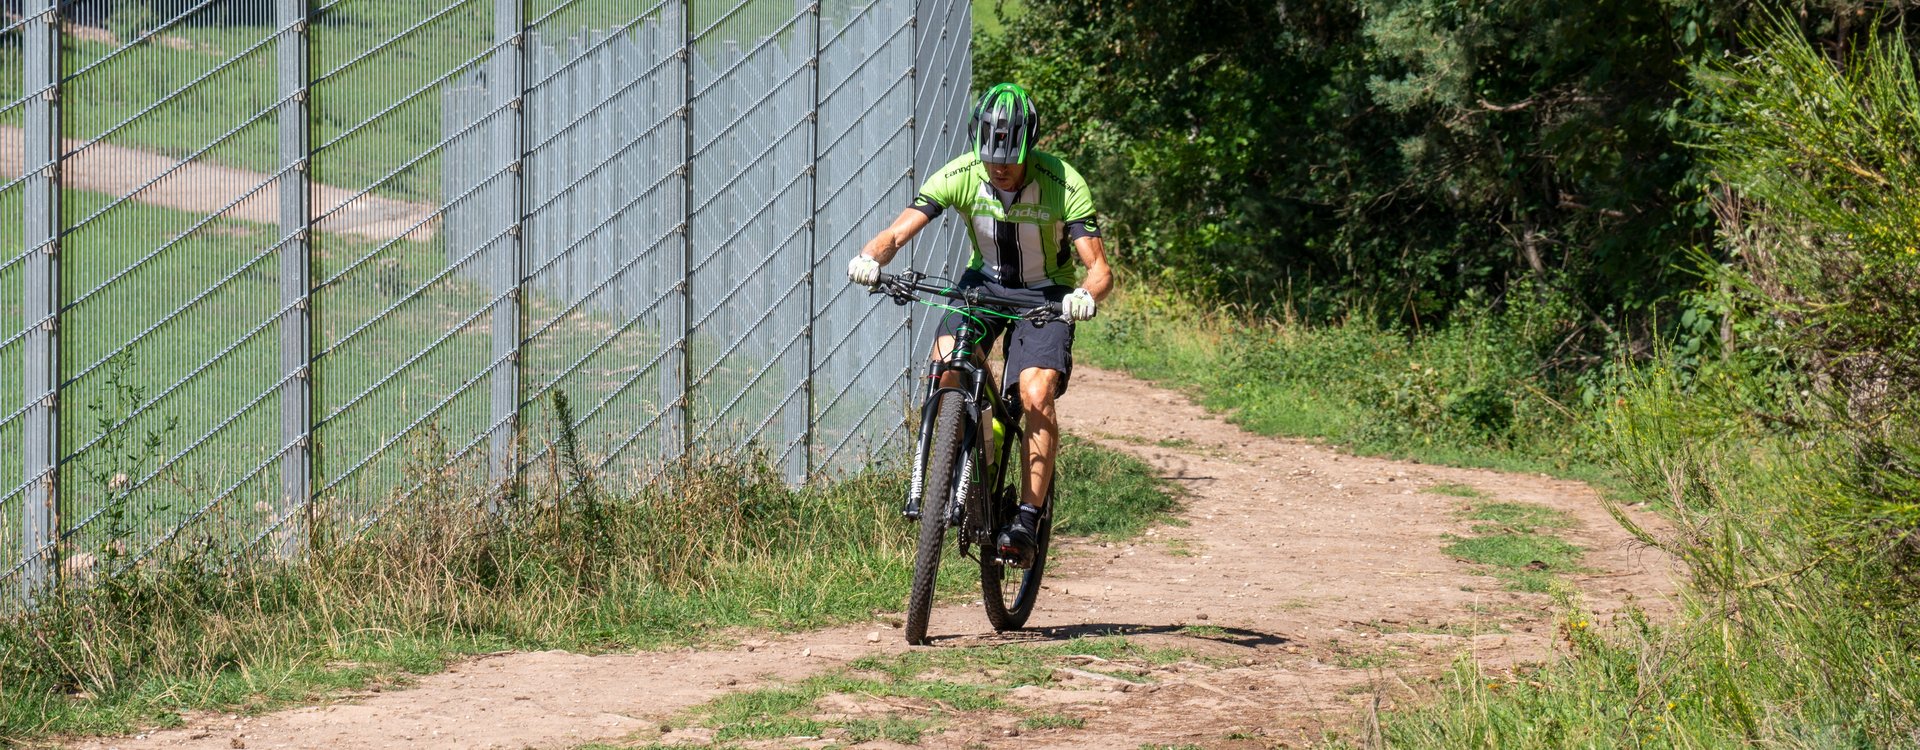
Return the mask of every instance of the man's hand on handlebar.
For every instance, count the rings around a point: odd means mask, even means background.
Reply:
[[[875,287],[879,283],[881,274],[880,264],[874,259],[862,253],[851,258],[848,268],[849,279],[854,283],[871,288]]]
[[[1090,292],[1084,288],[1078,288],[1062,299],[1061,306],[1064,316],[1073,321],[1084,321],[1094,317],[1097,309],[1096,301]]]

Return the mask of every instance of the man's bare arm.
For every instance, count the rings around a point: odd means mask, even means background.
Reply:
[[[918,210],[910,208],[903,211],[891,226],[883,230],[865,245],[861,253],[873,259],[883,266],[890,262],[899,249],[920,231],[930,223],[930,217]]]
[[[1082,262],[1088,269],[1082,286],[1098,301],[1104,301],[1112,289],[1114,281],[1113,273],[1107,259],[1102,238],[1089,236],[1073,240],[1076,250]]]

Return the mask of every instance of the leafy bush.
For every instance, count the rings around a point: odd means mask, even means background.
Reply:
[[[1827,532],[1852,536],[1869,549],[1892,539],[1910,544],[1920,527],[1920,325],[1920,149],[1920,79],[1910,43],[1900,34],[1868,35],[1850,49],[1843,64],[1811,45],[1790,19],[1775,19],[1753,33],[1757,55],[1718,62],[1699,71],[1700,94],[1726,121],[1712,126],[1705,148],[1716,175],[1729,185],[1720,202],[1726,237],[1737,256],[1719,272],[1735,303],[1761,322],[1741,345],[1779,351],[1807,380],[1813,402],[1796,409],[1797,419],[1846,438],[1851,447],[1837,458],[1845,486],[1832,488],[1820,510],[1832,520]],[[1919,558],[1906,575],[1920,576]]]
[[[1725,120],[1706,124],[1708,159],[1727,187],[1717,202],[1733,261],[1710,273],[1704,290],[1688,296],[1676,341],[1636,367],[1617,362],[1590,379],[1593,437],[1634,495],[1663,504],[1673,528],[1641,536],[1683,561],[1690,576],[1678,619],[1663,624],[1633,615],[1601,628],[1576,611],[1563,625],[1564,657],[1544,667],[1505,672],[1463,663],[1433,704],[1386,718],[1372,746],[1557,748],[1570,746],[1855,748],[1915,746],[1920,740],[1920,662],[1916,662],[1915,530],[1920,529],[1919,367],[1920,205],[1920,151],[1920,79],[1911,46],[1900,36],[1843,37],[1841,59],[1810,43],[1795,18],[1771,18],[1753,32],[1753,55],[1722,60],[1698,70],[1701,105]]]
[[[1674,267],[1686,247],[1709,239],[1712,217],[1696,209],[1698,177],[1693,154],[1678,143],[1690,136],[1681,81],[1687,61],[1724,50],[1746,5],[1689,0],[1454,2],[1447,0],[1361,0],[1306,2],[1109,3],[1092,0],[1030,0],[1001,36],[977,36],[976,82],[1015,80],[1028,84],[1051,125],[1041,146],[1064,155],[1088,175],[1122,263],[1162,286],[1277,307],[1290,303],[1310,321],[1342,320],[1363,312],[1391,322],[1431,326],[1475,294],[1495,295],[1551,277],[1563,277],[1566,291],[1597,311],[1640,309],[1693,281]],[[1853,3],[1809,2],[1821,14],[1828,7]]]

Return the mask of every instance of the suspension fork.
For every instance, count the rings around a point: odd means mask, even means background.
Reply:
[[[934,412],[937,402],[938,381],[943,364],[936,361],[928,364],[925,380],[927,384],[920,411],[920,423],[915,447],[907,497],[902,512],[905,517],[911,520],[918,520],[921,514],[921,502],[924,492],[924,477],[926,458],[931,446],[932,433],[934,428]]]
[[[930,362],[927,369],[925,396],[921,409],[921,423],[914,455],[907,500],[902,514],[915,521],[920,517],[924,499],[926,462],[931,446],[939,394],[947,389],[962,392],[966,406],[959,473],[949,485],[970,493],[971,485],[965,481],[972,473],[978,451],[980,402],[983,379],[990,379],[990,373],[972,361],[975,330],[968,322],[962,322],[955,333],[953,349],[942,358]],[[967,379],[963,388],[941,387],[940,381],[946,372],[961,372]],[[950,521],[957,520],[958,507],[949,509],[956,515]],[[942,503],[949,499],[935,499]]]
[[[927,369],[925,395],[921,408],[921,421],[915,448],[907,499],[902,512],[905,517],[916,520],[920,517],[924,502],[926,461],[931,448],[940,394],[944,391],[961,392],[965,405],[960,472],[954,479],[963,480],[972,472],[978,450],[978,409],[981,387],[978,369],[969,361],[963,360],[930,362]],[[963,372],[968,381],[965,387],[942,387],[939,383],[942,376],[949,371]],[[949,483],[956,489],[966,490],[963,483]]]

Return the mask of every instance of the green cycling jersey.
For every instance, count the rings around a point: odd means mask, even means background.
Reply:
[[[1100,237],[1091,194],[1085,181],[1071,165],[1053,154],[1033,150],[1026,155],[1027,181],[1018,191],[1002,192],[993,187],[977,153],[970,152],[951,161],[927,180],[914,200],[913,207],[933,219],[949,208],[965,217],[973,248],[969,267],[1006,287],[1032,288],[1056,285],[1077,286],[1080,272],[1073,260],[1072,242],[1080,237]]]

